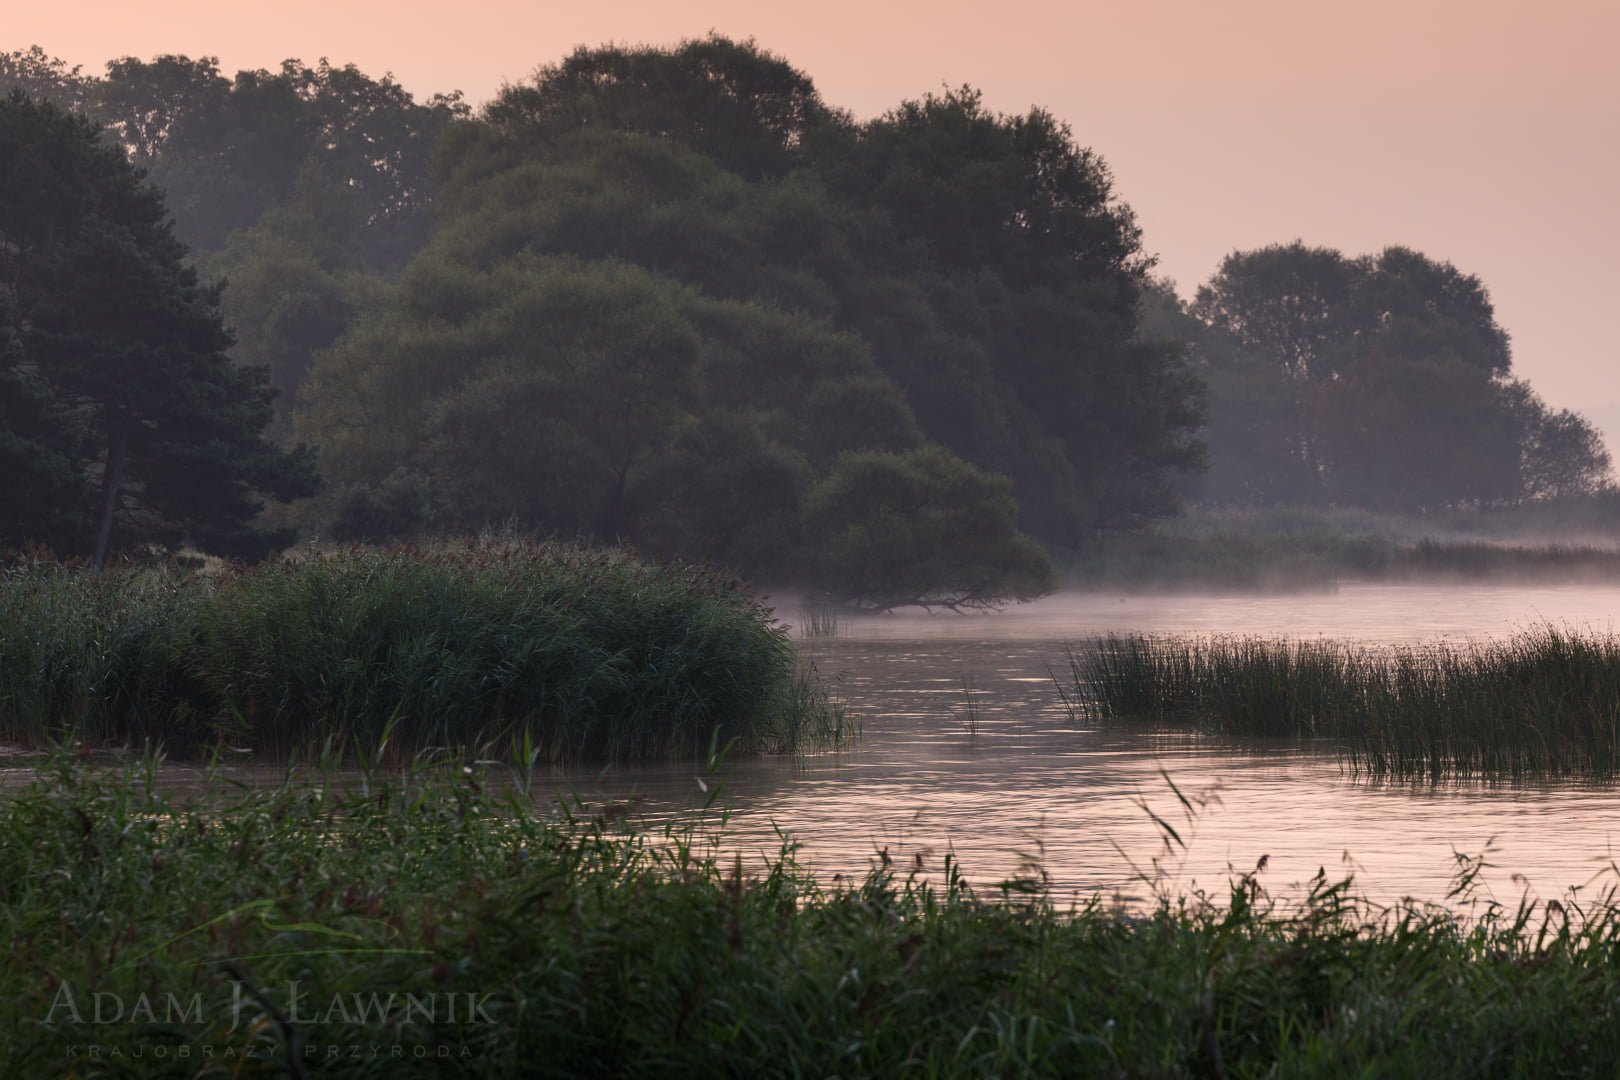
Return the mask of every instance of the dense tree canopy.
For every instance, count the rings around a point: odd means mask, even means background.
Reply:
[[[720,298],[749,301],[816,317],[860,339],[908,404],[923,435],[983,468],[1012,477],[1023,526],[1054,544],[1080,544],[1097,526],[1144,521],[1173,509],[1169,474],[1197,466],[1198,387],[1175,351],[1135,339],[1137,304],[1148,264],[1130,210],[1114,199],[1106,168],[1045,112],[1010,118],[990,113],[970,89],[924,98],[860,126],[822,105],[803,75],[753,48],[711,39],[670,50],[584,51],[491,104],[487,121],[453,132],[445,156],[444,223],[435,243],[473,264],[530,250],[627,261]],[[693,129],[665,116],[672,102],[691,94],[725,103],[726,146],[771,146],[769,169],[706,150],[717,120]],[[700,73],[716,50],[730,66],[679,94],[670,85]]]
[[[127,57],[113,62],[88,95],[91,115],[107,125],[170,198],[185,242],[211,252],[223,247],[232,230],[253,226],[272,208],[316,197],[324,201],[321,225],[359,262],[382,267],[398,264],[424,243],[428,232],[426,178],[435,132],[467,110],[454,95],[419,104],[390,78],[372,79],[351,66],[335,67],[323,59],[315,68],[287,59],[277,71],[253,70],[226,77],[213,57],[158,56],[149,62]]]
[[[754,46],[713,35],[666,49],[580,48],[560,63],[542,67],[532,83],[508,87],[483,114],[490,125],[525,142],[545,141],[586,129],[629,133],[671,139],[713,160],[726,169],[750,180],[782,175],[794,168],[805,140],[823,127],[848,123],[827,108],[809,77]]]
[[[0,55],[0,93],[15,87],[104,123],[165,194],[178,237],[194,251],[207,274],[232,280],[222,302],[227,322],[237,330],[236,360],[267,367],[278,393],[276,431],[290,431],[290,411],[315,351],[334,343],[375,290],[364,278],[397,269],[425,243],[432,227],[429,166],[439,133],[470,111],[455,92],[418,102],[389,76],[374,80],[354,67],[286,60],[278,70],[245,70],[227,78],[214,58],[165,55],[144,61],[129,56],[109,62],[105,76],[90,77],[35,47]]]
[[[0,542],[47,542],[64,551],[102,555],[112,535],[121,544],[186,539],[211,550],[248,554],[277,540],[253,529],[262,494],[284,499],[311,493],[314,475],[307,456],[283,452],[264,439],[272,395],[262,369],[232,365],[224,353],[232,342],[218,312],[218,289],[201,285],[170,228],[162,198],[94,124],[17,92],[0,101],[0,308],[0,452],[15,468],[1,470]]]
[[[294,518],[315,535],[363,540],[506,525],[720,561],[760,576],[796,578],[858,603],[984,603],[1044,588],[1047,556],[1175,512],[1179,496],[1236,503],[1335,503],[1404,511],[1485,506],[1586,494],[1607,483],[1608,454],[1582,417],[1549,409],[1512,371],[1510,344],[1479,279],[1404,247],[1356,258],[1298,242],[1231,254],[1189,305],[1160,281],[1104,161],[1047,111],[996,114],[970,86],[921,96],[863,123],[825,101],[808,75],[753,44],[712,35],[666,48],[582,48],[504,90],[475,117],[455,93],[418,102],[393,80],[322,62],[225,74],[213,57],[120,58],[92,77],[36,48],[0,55],[0,81],[109,129],[97,153],[107,175],[133,164],[168,191],[174,234],[149,194],[130,220],[75,208],[74,185],[8,162],[16,230],[45,228],[50,240],[8,240],[0,258],[35,275],[0,293],[0,467],[9,466],[4,536],[82,538],[109,473],[131,501],[125,537],[192,534],[245,550],[255,496],[307,489],[307,462],[270,451],[261,434],[317,443],[328,490]],[[128,343],[131,312],[162,298],[151,327],[179,350],[161,364]],[[184,426],[232,452],[181,451],[167,434]],[[224,291],[198,283],[179,259],[184,240]],[[228,473],[232,495],[185,503]]]
[[[343,490],[386,483],[402,463],[418,472],[434,493],[434,525],[466,532],[509,520],[549,533],[632,540],[660,554],[706,556],[755,569],[782,569],[808,476],[843,450],[915,446],[921,438],[900,392],[880,371],[860,341],[813,319],[746,302],[720,300],[623,262],[525,254],[480,271],[449,259],[436,246],[410,267],[394,303],[321,359],[308,391],[307,429],[319,436],[330,474]]]
[[[1212,419],[1208,434],[1213,466],[1203,491],[1217,500],[1247,502],[1324,502],[1402,511],[1509,504],[1520,501],[1591,493],[1608,481],[1609,459],[1592,427],[1573,412],[1551,412],[1525,384],[1512,378],[1510,344],[1480,279],[1402,246],[1357,259],[1297,242],[1230,255],[1185,311],[1161,289],[1153,307],[1154,332],[1191,342],[1209,386]]]
[[[480,118],[445,133],[436,182],[440,226],[393,298],[315,364],[302,430],[321,445],[325,466],[357,510],[402,463],[427,482],[436,527],[466,528],[509,518],[550,531],[631,540],[656,552],[709,555],[767,574],[810,564],[819,537],[805,529],[808,497],[846,454],[923,452],[955,460],[960,475],[1008,477],[1018,527],[1054,545],[1081,545],[1096,527],[1138,523],[1173,510],[1172,472],[1198,466],[1199,387],[1176,349],[1136,337],[1137,308],[1148,266],[1130,210],[1114,198],[1106,167],[1045,112],[997,116],[970,89],[922,98],[864,125],[824,105],[808,77],[752,45],[711,38],[668,49],[584,49],[496,99]],[[959,484],[941,490],[986,507],[981,490]]]

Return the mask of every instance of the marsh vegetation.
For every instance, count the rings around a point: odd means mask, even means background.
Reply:
[[[437,1075],[451,1063],[482,1076],[629,1074],[708,1071],[718,1060],[746,1075],[925,1073],[938,1076],[1172,1074],[1330,1076],[1420,1069],[1426,1075],[1610,1075],[1620,1059],[1611,977],[1620,953],[1620,904],[1612,891],[1502,907],[1476,893],[1477,858],[1459,858],[1448,906],[1367,902],[1349,881],[1320,876],[1297,901],[1274,901],[1257,866],[1211,894],[1159,895],[1127,910],[1103,894],[1071,906],[1053,899],[1038,862],[1003,880],[969,881],[950,859],[928,867],[879,857],[865,875],[831,883],[806,872],[790,847],[744,861],[692,827],[633,832],[618,807],[536,801],[521,770],[293,771],[271,787],[244,790],[220,777],[181,796],[152,780],[150,759],[110,772],[53,761],[31,785],[0,800],[0,918],[12,959],[0,972],[0,1062],[10,1076],[58,1073],[68,1053],[99,1052],[83,1071],[192,1076],[202,1061],[228,1061],[236,1075],[297,1075],[340,1066],[345,1075]],[[371,1048],[331,1063],[329,1047]]]
[[[275,760],[316,747],[390,744],[403,759],[427,748],[483,749],[497,756],[577,761],[701,755],[717,744],[748,752],[783,752],[837,741],[842,715],[814,675],[801,671],[787,633],[740,582],[705,567],[647,564],[624,552],[515,541],[490,541],[429,547],[312,552],[247,568],[220,565],[201,570],[162,565],[97,573],[49,564],[17,564],[0,575],[0,741],[36,746],[66,740],[89,745],[161,745],[191,753],[226,747]]]
[[[1159,637],[1139,635],[1107,636],[1069,653],[1072,678],[1106,718],[1192,724],[1224,735],[1326,739],[1344,754],[1353,769],[1377,775],[1443,777],[1553,775],[1612,776],[1620,769],[1620,640],[1545,625],[1500,641],[1377,648],[1337,641]]]

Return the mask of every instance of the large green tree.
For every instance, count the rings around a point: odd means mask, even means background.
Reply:
[[[434,528],[465,528],[509,518],[550,531],[631,540],[660,554],[703,555],[772,575],[825,564],[821,533],[804,527],[806,500],[857,455],[926,453],[950,475],[1012,485],[1007,499],[966,483],[938,484],[932,501],[984,509],[986,533],[1001,538],[1000,510],[1016,513],[1011,537],[1082,546],[1099,527],[1137,524],[1174,510],[1173,474],[1199,466],[1200,389],[1180,349],[1135,334],[1149,258],[1103,163],[1049,114],[996,115],[970,89],[926,97],[863,125],[825,104],[808,76],[754,45],[712,37],[663,49],[583,49],[503,93],[476,119],[445,130],[432,183],[439,224],[430,245],[344,340],[315,359],[302,422],[335,479],[339,529],[407,528],[427,491]],[[923,592],[988,599],[983,580],[957,595],[931,585]]]
[[[94,85],[94,79],[84,74],[80,65],[69,67],[65,61],[49,55],[38,44],[27,48],[0,54],[0,96],[8,95],[14,90],[20,90],[36,100],[47,101],[69,111],[76,111],[85,107]]]
[[[1137,306],[1148,266],[1130,210],[1114,196],[1107,168],[1046,112],[999,116],[970,89],[922,98],[864,125],[823,106],[805,75],[754,47],[712,39],[664,50],[584,50],[492,102],[484,121],[450,133],[444,155],[442,244],[473,261],[528,249],[628,261],[720,296],[813,314],[860,338],[903,394],[924,436],[987,470],[1011,476],[1023,526],[1055,544],[1082,544],[1098,526],[1135,524],[1174,510],[1173,474],[1200,465],[1194,434],[1200,415],[1200,390],[1177,349],[1135,337]]]
[[[315,478],[308,454],[283,452],[265,439],[273,393],[261,368],[235,366],[225,354],[232,340],[219,314],[219,290],[201,285],[173,233],[161,195],[92,122],[14,92],[0,104],[0,250],[7,265],[0,287],[7,324],[0,341],[0,412],[6,427],[0,446],[37,447],[41,461],[18,478],[29,511],[6,522],[8,543],[47,538],[67,551],[93,554],[99,565],[111,547],[147,540],[192,542],[220,553],[251,555],[284,538],[254,528],[262,496],[285,499],[311,493]]]
[[[882,358],[907,388],[926,434],[980,466],[1011,476],[1025,526],[1054,545],[1081,545],[1098,526],[1136,525],[1175,510],[1171,476],[1202,464],[1194,433],[1201,417],[1201,394],[1178,349],[1139,339],[1135,332],[1152,259],[1143,252],[1133,212],[1114,195],[1112,176],[1100,157],[1077,144],[1070,129],[1041,109],[1010,117],[987,110],[977,92],[967,88],[908,102],[861,128],[852,147],[818,145],[817,165],[835,191],[860,204],[878,206],[897,234],[894,259],[933,316],[925,334],[909,334],[894,306],[856,302],[855,323],[878,342]],[[994,402],[993,412],[964,410],[974,400]]]
[[[1591,427],[1574,414],[1554,413],[1511,375],[1511,348],[1482,281],[1454,266],[1398,245],[1359,259],[1298,242],[1229,255],[1186,312],[1173,312],[1160,324],[1191,343],[1210,387],[1211,417],[1208,439],[1215,461],[1206,492],[1217,500],[1324,502],[1408,511],[1500,504],[1594,490],[1604,482],[1609,460]]]
[[[108,63],[106,76],[92,84],[88,110],[114,131],[133,157],[169,195],[185,242],[211,252],[223,247],[232,230],[254,226],[270,209],[293,203],[313,185],[322,192],[323,228],[362,262],[396,267],[424,243],[429,229],[427,179],[435,133],[468,110],[455,93],[418,102],[391,78],[373,79],[351,65],[336,67],[324,59],[312,67],[290,58],[276,70],[244,70],[229,78],[219,68],[217,58],[164,55],[148,60],[127,57]]]
[[[510,521],[545,532],[607,540],[629,539],[660,554],[710,557],[755,571],[781,567],[794,543],[799,499],[810,473],[846,450],[911,447],[921,439],[903,399],[858,340],[812,318],[711,296],[624,262],[518,254],[484,269],[468,265],[436,244],[410,266],[395,297],[317,361],[300,427],[319,443],[327,470],[360,517],[379,522],[384,487],[401,492],[401,466],[424,478],[433,495],[434,526],[461,532]]]

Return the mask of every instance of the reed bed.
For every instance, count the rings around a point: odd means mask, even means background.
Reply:
[[[1380,907],[1357,897],[1351,882],[1318,878],[1299,901],[1273,901],[1257,869],[1216,894],[1161,895],[1124,909],[1106,896],[1066,905],[1049,895],[1039,874],[976,885],[950,860],[923,873],[879,859],[865,878],[822,883],[794,860],[792,847],[743,862],[691,827],[632,832],[610,808],[537,801],[522,775],[465,767],[339,776],[316,769],[255,790],[224,781],[178,793],[153,781],[154,760],[109,773],[63,760],[23,790],[0,794],[0,918],[9,958],[0,968],[0,1074],[8,1076],[508,1076],[689,1075],[790,1076],[1613,1076],[1620,1067],[1620,909],[1611,890],[1500,909],[1470,893],[1480,862],[1465,859],[1447,904]]]
[[[801,607],[799,613],[798,630],[800,637],[806,639],[829,639],[836,638],[840,635],[842,610],[840,606],[823,600],[807,602]]]
[[[14,565],[0,579],[0,740],[36,747],[60,739],[197,749],[226,744],[276,759],[315,745],[392,745],[405,756],[427,747],[481,747],[564,761],[700,755],[718,741],[751,752],[790,751],[841,733],[841,715],[811,674],[795,674],[795,653],[786,631],[738,582],[701,566],[651,566],[621,551],[489,540],[428,548],[351,549],[208,573],[161,567],[94,573],[42,564]]]
[[[1620,773],[1620,640],[1545,626],[1503,640],[1455,646],[1374,648],[1332,641],[1280,641],[1250,638],[1106,637],[1070,654],[1071,677],[1105,717],[1195,724],[1222,735],[1324,737],[1336,741],[1356,771],[1392,777],[1487,777],[1543,774],[1612,777]]]

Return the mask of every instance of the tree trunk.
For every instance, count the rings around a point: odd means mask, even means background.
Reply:
[[[128,432],[121,426],[113,431],[104,473],[104,487],[97,542],[94,555],[94,569],[99,572],[104,568],[109,548],[113,518],[118,504],[118,496]]]

